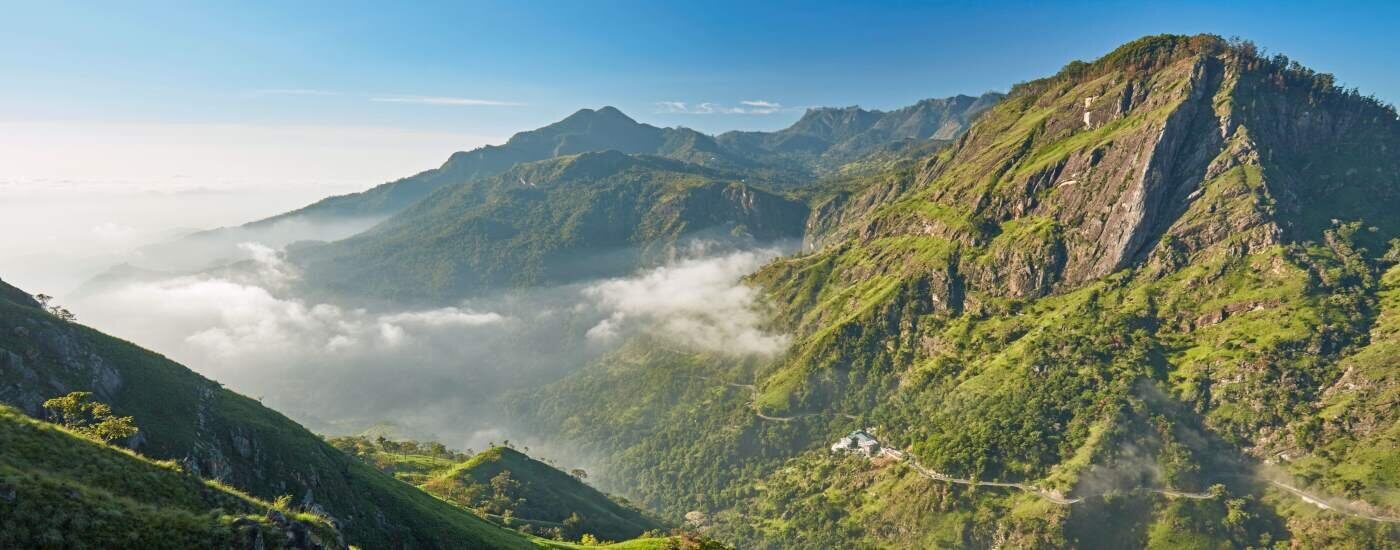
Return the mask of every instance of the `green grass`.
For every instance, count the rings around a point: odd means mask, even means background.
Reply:
[[[280,548],[287,538],[266,516],[272,505],[219,483],[202,480],[170,462],[159,462],[76,435],[57,426],[30,419],[12,408],[0,406],[0,497],[0,547],[128,548],[237,546],[259,535],[270,548]],[[325,519],[309,514],[288,512],[290,518],[305,524],[311,534],[332,545],[338,535]]]
[[[572,476],[509,447],[493,447],[469,457],[443,449],[436,454],[429,453],[427,446],[413,442],[379,442],[365,438],[347,437],[330,440],[338,447],[379,468],[438,497],[515,528],[527,525],[536,533],[560,527],[560,536],[576,539],[585,533],[607,540],[631,539],[663,528],[660,523],[637,510],[594,489]],[[493,479],[505,472],[517,485],[502,494],[493,484]],[[566,524],[571,516],[578,516],[577,525]],[[501,515],[508,512],[511,517],[507,522]]]
[[[220,471],[226,483],[267,501],[288,494],[298,503],[307,493],[332,516],[341,521],[347,542],[369,548],[399,545],[508,548],[532,546],[521,534],[501,528],[347,456],[298,424],[246,397],[230,392],[167,358],[79,325],[62,322],[39,310],[0,299],[0,349],[24,357],[26,367],[43,375],[30,378],[11,368],[0,372],[0,383],[51,398],[75,390],[96,391],[98,399],[110,404],[117,415],[134,417],[144,439],[140,453],[158,459],[193,459],[207,476]],[[94,387],[90,363],[73,364],[46,342],[64,342],[85,357],[96,357],[122,380],[120,386],[110,393]],[[247,441],[246,454],[234,442],[236,437]]]

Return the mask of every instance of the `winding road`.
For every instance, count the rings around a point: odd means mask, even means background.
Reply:
[[[1101,496],[1106,493],[1087,495],[1071,498],[1063,496],[1059,492],[1044,489],[1034,485],[1012,482],[988,481],[978,481],[954,477],[934,471],[920,464],[907,453],[897,449],[882,447],[881,455],[904,462],[921,475],[938,481],[973,486],[984,486],[1013,488],[1037,495],[1056,504],[1069,505],[1083,501],[1087,496]],[[1216,498],[1213,494],[1206,492],[1194,493],[1168,489],[1138,488],[1128,492],[1136,491],[1162,494],[1169,497],[1202,500]]]
[[[1047,490],[1034,485],[1012,482],[990,481],[979,481],[955,477],[937,472],[922,465],[908,453],[898,449],[887,447],[882,445],[881,455],[907,464],[918,474],[933,480],[962,485],[1012,488],[1033,494],[1059,505],[1073,505],[1091,497],[1105,496],[1106,492],[1067,497],[1056,491]],[[1302,500],[1319,508],[1366,520],[1389,523],[1400,523],[1400,518],[1375,515],[1355,510],[1347,506],[1330,504],[1327,499],[1282,482],[1269,479],[1269,483]],[[756,417],[764,420],[785,423],[807,417],[827,415],[835,415],[854,420],[860,420],[857,416],[844,413],[830,412],[814,412],[782,417],[766,415],[757,407],[756,400],[758,393],[756,385],[730,382],[712,378],[692,375],[688,377],[721,383],[727,386],[745,389],[752,394],[747,404]],[[1216,499],[1217,495],[1207,492],[1189,492],[1170,489],[1140,487],[1122,492],[1142,492],[1159,494],[1172,498],[1182,498],[1198,500]]]

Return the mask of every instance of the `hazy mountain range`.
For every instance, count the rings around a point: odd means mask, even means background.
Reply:
[[[397,414],[457,392],[452,423],[491,422],[528,435],[544,451],[589,461],[588,483],[631,500],[614,499],[522,453],[495,446],[482,454],[457,453],[427,442],[339,438],[333,445],[262,405],[163,357],[46,312],[27,292],[0,284],[0,543],[34,544],[36,518],[71,513],[78,521],[64,536],[85,545],[111,534],[113,521],[253,548],[254,539],[284,546],[539,547],[586,532],[621,539],[620,548],[1065,548],[1391,547],[1400,537],[1400,119],[1394,109],[1281,56],[1265,57],[1248,41],[1163,34],[1138,40],[1007,92],[924,101],[889,113],[858,108],[811,109],[792,128],[713,135],[641,124],[608,106],[513,136],[507,143],[454,154],[440,168],[235,228],[217,229],[142,252],[155,261],[91,284],[90,293],[169,278],[238,285],[265,294],[291,321],[277,326],[259,319],[240,330],[203,330],[185,341],[216,342],[233,354],[246,336],[332,326],[310,338],[315,353],[400,346],[449,349],[404,327],[449,327],[446,339],[475,337],[465,327],[510,324],[513,335],[484,355],[507,366],[491,373],[464,353],[430,370],[372,356],[382,380],[415,378],[442,391],[400,401]],[[77,390],[88,391],[135,421],[140,434],[119,444],[180,469],[54,431],[15,413],[45,418],[43,400]],[[64,465],[94,459],[148,474],[155,484],[201,486],[207,477],[249,494],[212,484],[198,499],[138,505],[143,488]],[[294,387],[308,394],[300,404],[317,407],[320,387],[348,387],[344,370],[287,366],[266,387]],[[832,450],[832,443],[857,429],[880,441],[868,454]],[[492,353],[561,346],[547,367]],[[266,238],[250,260],[235,261],[234,244]],[[43,469],[34,448],[74,448]],[[332,395],[377,405],[372,387]],[[83,498],[55,498],[54,487],[73,487]]]

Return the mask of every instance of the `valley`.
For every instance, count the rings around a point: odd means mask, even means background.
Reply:
[[[800,548],[1388,548],[1400,545],[1400,143],[1396,108],[1250,41],[1207,34],[1145,36],[1006,91],[922,100],[895,110],[811,107],[785,129],[710,132],[642,123],[614,107],[587,108],[495,144],[451,154],[439,167],[238,226],[207,229],[144,247],[67,296],[0,283],[0,547],[464,548],[773,549]],[[787,108],[756,99],[729,109],[734,116]],[[719,107],[674,101],[657,108],[709,114]],[[443,97],[398,97],[389,103],[444,103]]]

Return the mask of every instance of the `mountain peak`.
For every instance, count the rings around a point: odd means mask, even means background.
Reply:
[[[621,123],[637,125],[641,123],[639,123],[615,107],[609,106],[604,106],[597,109],[584,108],[579,110],[552,126],[568,123],[583,123],[606,122]]]
[[[596,110],[596,114],[600,115],[604,115],[612,117],[621,117],[630,120],[634,120],[618,109],[612,106],[605,106]]]

